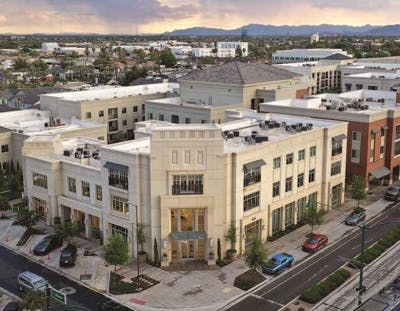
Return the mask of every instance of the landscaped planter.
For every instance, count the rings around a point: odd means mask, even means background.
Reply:
[[[139,252],[138,257],[139,263],[145,263],[147,259],[147,253],[145,252]]]

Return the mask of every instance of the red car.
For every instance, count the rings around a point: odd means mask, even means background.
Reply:
[[[302,247],[303,251],[310,252],[316,252],[322,248],[325,247],[328,242],[328,238],[326,235],[313,233],[310,238],[307,239],[304,243]]]

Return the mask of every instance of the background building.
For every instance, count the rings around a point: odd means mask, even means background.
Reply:
[[[347,57],[351,58],[353,56],[347,54],[347,52],[340,49],[292,49],[290,50],[278,50],[272,54],[272,63],[284,63],[299,62],[318,61],[321,59],[325,58],[334,54],[341,54]]]

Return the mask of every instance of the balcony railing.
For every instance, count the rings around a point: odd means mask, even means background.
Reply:
[[[175,195],[188,195],[199,194],[203,194],[203,184],[197,183],[199,184],[180,185],[172,185],[172,194]]]
[[[115,187],[122,189],[128,190],[128,181],[123,180],[118,178],[112,177],[110,175],[109,180],[109,185]]]
[[[111,119],[117,119],[118,117],[118,113],[110,113],[112,114],[108,114],[108,118]]]
[[[118,126],[109,126],[109,132],[119,131],[118,130]]]

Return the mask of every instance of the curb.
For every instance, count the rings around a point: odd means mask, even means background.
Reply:
[[[11,292],[10,292],[2,287],[0,287],[0,293],[4,293],[6,295],[10,296],[12,299],[18,301],[16,302],[20,302],[23,300],[18,296],[16,295]]]

